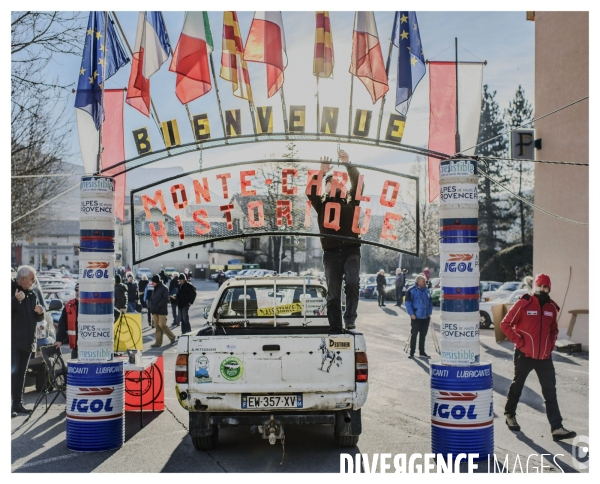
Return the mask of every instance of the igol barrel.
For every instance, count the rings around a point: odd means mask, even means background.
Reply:
[[[478,460],[487,460],[488,456],[493,454],[494,446],[493,423],[493,403],[492,394],[493,382],[491,364],[486,361],[476,366],[448,366],[432,362],[430,366],[431,386],[431,431],[432,453],[445,455],[452,454],[454,459],[459,453],[479,454]]]
[[[114,252],[115,244],[115,230],[89,229],[80,229],[80,248],[81,252],[90,252],[94,253],[101,252],[108,252],[112,254]]]
[[[69,450],[78,451],[103,451],[121,447],[124,442],[125,431],[124,408],[124,378],[122,362],[92,363],[82,363],[75,361],[68,361],[68,368],[66,411],[66,428],[67,446]]]
[[[79,306],[80,314],[108,315],[112,315],[114,311],[114,291],[80,291]]]
[[[454,217],[444,217],[444,214],[440,214],[440,241],[442,248],[444,244],[476,244],[478,241],[478,217],[466,217],[462,216]]]

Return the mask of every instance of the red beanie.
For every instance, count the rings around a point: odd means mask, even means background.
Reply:
[[[550,288],[551,290],[551,284],[550,277],[545,274],[541,273],[536,276],[535,281],[535,283],[534,281],[535,286],[544,286],[544,285]]]

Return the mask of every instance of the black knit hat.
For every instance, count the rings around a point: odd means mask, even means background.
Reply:
[[[183,274],[179,274],[179,275],[178,279],[181,280],[186,280],[186,276]]]
[[[120,284],[121,282],[121,277],[119,275],[115,275],[115,284]]]
[[[159,283],[160,281],[160,279],[158,275],[154,275],[152,278],[152,282]]]

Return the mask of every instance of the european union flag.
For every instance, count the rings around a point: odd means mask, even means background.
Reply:
[[[396,109],[401,115],[406,116],[412,95],[418,84],[426,72],[425,61],[417,20],[416,12],[396,12],[392,37],[393,44],[399,48],[397,72]]]
[[[90,12],[77,89],[75,101],[75,107],[88,112],[94,120],[95,125],[98,130],[104,118],[102,111],[102,83],[116,73],[118,69],[129,61],[120,43],[111,20],[105,25],[106,12]]]

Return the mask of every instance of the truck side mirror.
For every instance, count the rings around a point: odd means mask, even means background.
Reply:
[[[206,319],[210,318],[209,317],[210,306],[206,306],[208,307],[204,307],[204,318]]]

